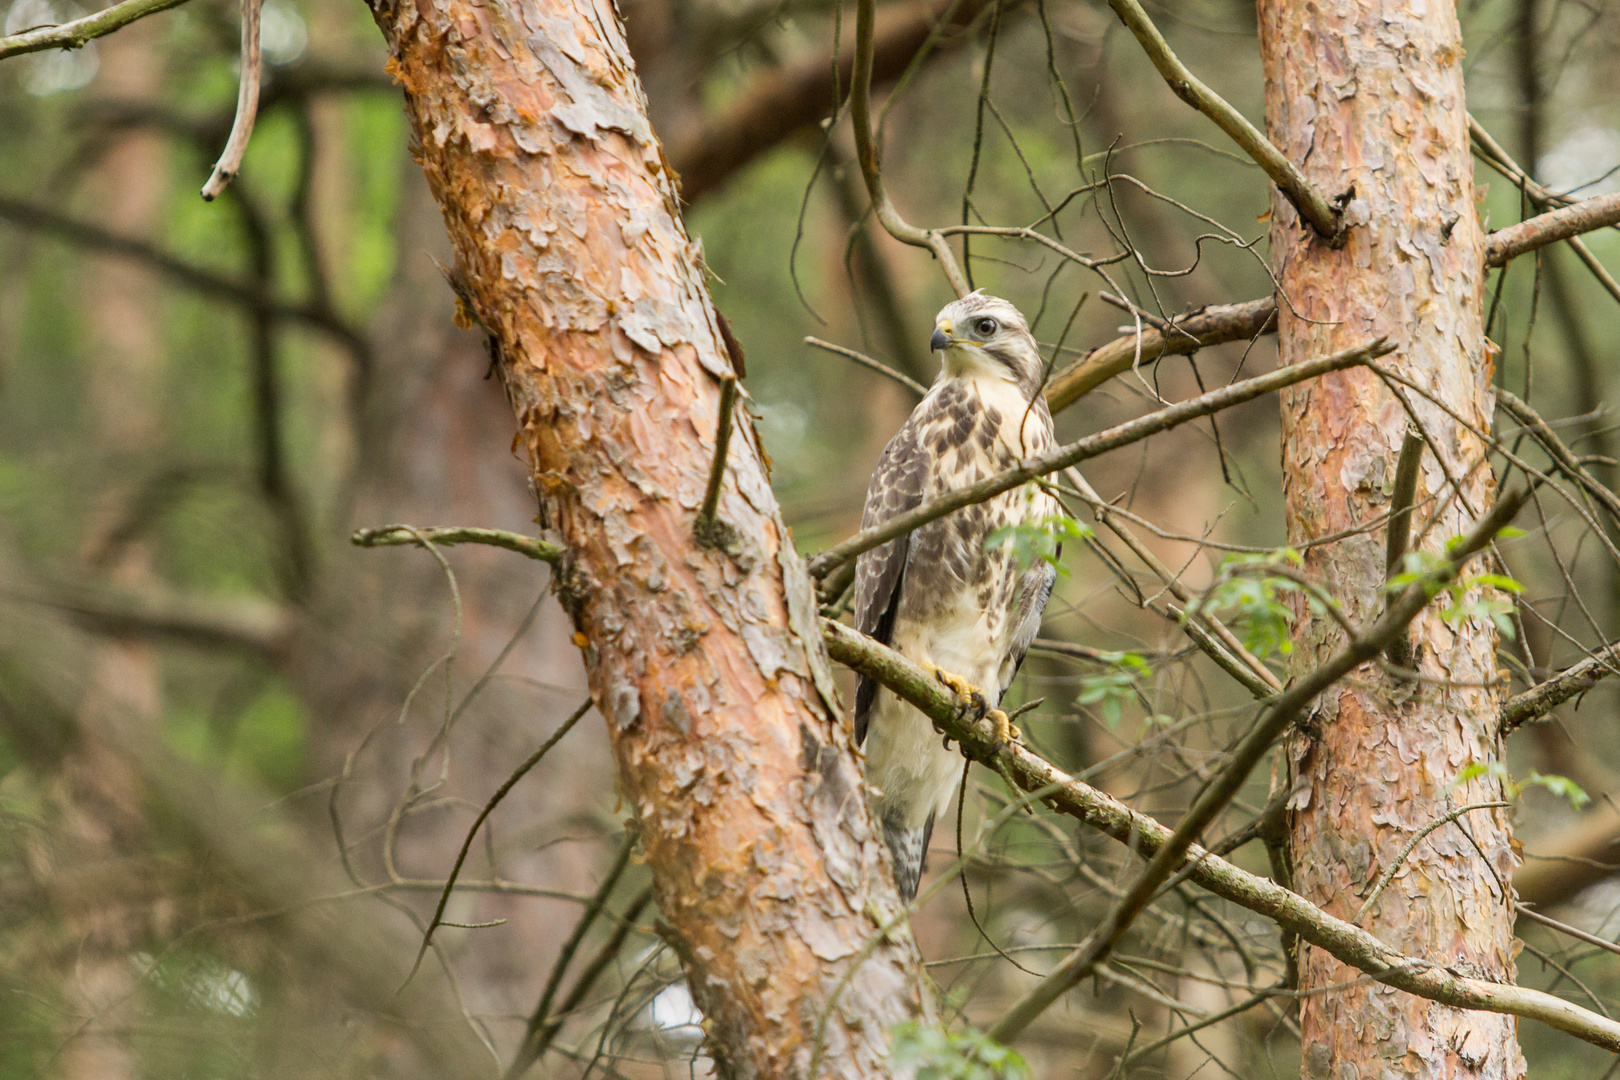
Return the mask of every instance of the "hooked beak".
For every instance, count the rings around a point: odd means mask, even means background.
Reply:
[[[948,349],[951,343],[946,333],[943,329],[936,327],[930,339],[930,348],[934,351],[942,351]]]

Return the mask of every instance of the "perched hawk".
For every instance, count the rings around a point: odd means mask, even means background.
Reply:
[[[1061,514],[1057,500],[1035,489],[1016,489],[948,515],[858,556],[854,614],[858,629],[935,671],[947,682],[967,681],[985,691],[987,708],[996,708],[1036,634],[1055,578],[1055,568],[1043,560],[1022,568],[1006,546],[987,551],[984,543],[994,529]],[[1040,388],[1044,366],[1023,315],[1005,300],[976,292],[945,307],[938,315],[930,346],[942,353],[942,373],[879,459],[866,499],[862,528],[872,527],[926,501],[1004,470],[1053,444],[1051,417]],[[867,776],[894,864],[899,892],[907,902],[915,896],[933,823],[949,802],[962,768],[962,758],[946,748],[928,717],[864,676],[856,692],[855,735],[865,746]]]

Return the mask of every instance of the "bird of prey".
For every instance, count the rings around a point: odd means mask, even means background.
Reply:
[[[1057,571],[1048,561],[1022,567],[1006,545],[986,551],[986,539],[998,528],[1051,519],[1062,512],[1056,500],[1038,488],[1016,489],[949,514],[858,556],[854,613],[857,628],[925,667],[961,693],[965,682],[984,691],[981,709],[998,707],[1039,627]],[[930,347],[942,354],[942,370],[933,385],[880,457],[866,497],[862,528],[870,528],[945,493],[982,480],[1053,446],[1052,420],[1041,390],[1043,363],[1023,315],[1004,299],[976,292],[946,306],[937,317]],[[865,747],[866,773],[903,900],[914,899],[934,821],[949,802],[962,768],[962,758],[948,749],[928,717],[864,675],[857,688],[854,734]]]

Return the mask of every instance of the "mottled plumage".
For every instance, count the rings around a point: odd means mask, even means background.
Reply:
[[[995,708],[1036,635],[1056,571],[1045,561],[1021,568],[1008,548],[985,551],[985,540],[994,529],[1060,514],[1058,503],[1044,493],[1017,489],[950,514],[858,557],[854,614],[858,628],[913,660],[934,665],[981,688]],[[990,476],[1052,446],[1051,416],[1039,392],[1043,364],[1023,316],[1007,301],[976,293],[948,305],[939,314],[931,345],[942,352],[942,373],[880,458],[868,492],[862,526],[871,527],[932,498]],[[856,735],[865,745],[867,778],[894,862],[899,891],[907,901],[915,895],[934,818],[947,806],[962,768],[961,756],[944,748],[929,719],[868,678],[859,681],[855,715]]]

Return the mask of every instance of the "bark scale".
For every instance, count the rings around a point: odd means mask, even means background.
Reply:
[[[1271,241],[1279,284],[1279,343],[1284,363],[1294,363],[1383,334],[1402,347],[1385,361],[1480,430],[1490,430],[1492,355],[1482,328],[1484,244],[1475,201],[1464,94],[1460,32],[1452,2],[1361,0],[1325,5],[1262,0],[1260,22],[1270,139],[1329,197],[1343,195],[1350,239],[1341,251],[1330,250],[1275,192]],[[1419,669],[1431,682],[1402,681],[1369,664],[1324,696],[1289,744],[1293,888],[1307,899],[1348,920],[1416,831],[1456,806],[1502,799],[1501,781],[1489,776],[1452,788],[1463,768],[1500,759],[1495,631],[1486,620],[1441,621],[1436,603],[1411,628]],[[1516,862],[1505,813],[1495,809],[1473,811],[1420,842],[1362,923],[1387,944],[1464,974],[1497,982],[1514,978],[1512,910],[1502,891]],[[1294,545],[1375,520],[1386,513],[1408,415],[1392,392],[1369,370],[1350,369],[1282,392],[1284,482],[1289,539]],[[1302,999],[1303,1073],[1311,1078],[1518,1077],[1525,1071],[1512,1018],[1445,1007],[1383,986],[1360,984]],[[1438,522],[1414,546],[1433,551],[1476,519],[1496,496],[1481,441],[1440,409],[1406,393],[1438,449],[1423,453],[1414,523],[1444,503]],[[1382,610],[1385,548],[1383,527],[1308,552],[1307,564],[1360,626]],[[1300,669],[1325,660],[1343,636],[1332,619],[1304,616],[1295,636]],[[1301,991],[1354,981],[1357,972],[1305,944],[1298,955]]]
[[[568,548],[556,578],[618,759],[620,793],[636,816],[667,936],[681,954],[723,1076],[807,1077],[818,1051],[821,1075],[884,1077],[890,1026],[927,1013],[917,952],[904,929],[883,935],[902,915],[865,803],[849,732],[840,717],[808,579],[780,517],[757,440],[744,410],[737,410],[716,528],[694,531],[715,445],[721,382],[734,372],[703,282],[701,254],[679,220],[674,189],[613,6],[603,0],[383,0],[373,9],[405,92],[417,155],[442,208],[457,255],[457,287],[494,340],[548,535]]]

